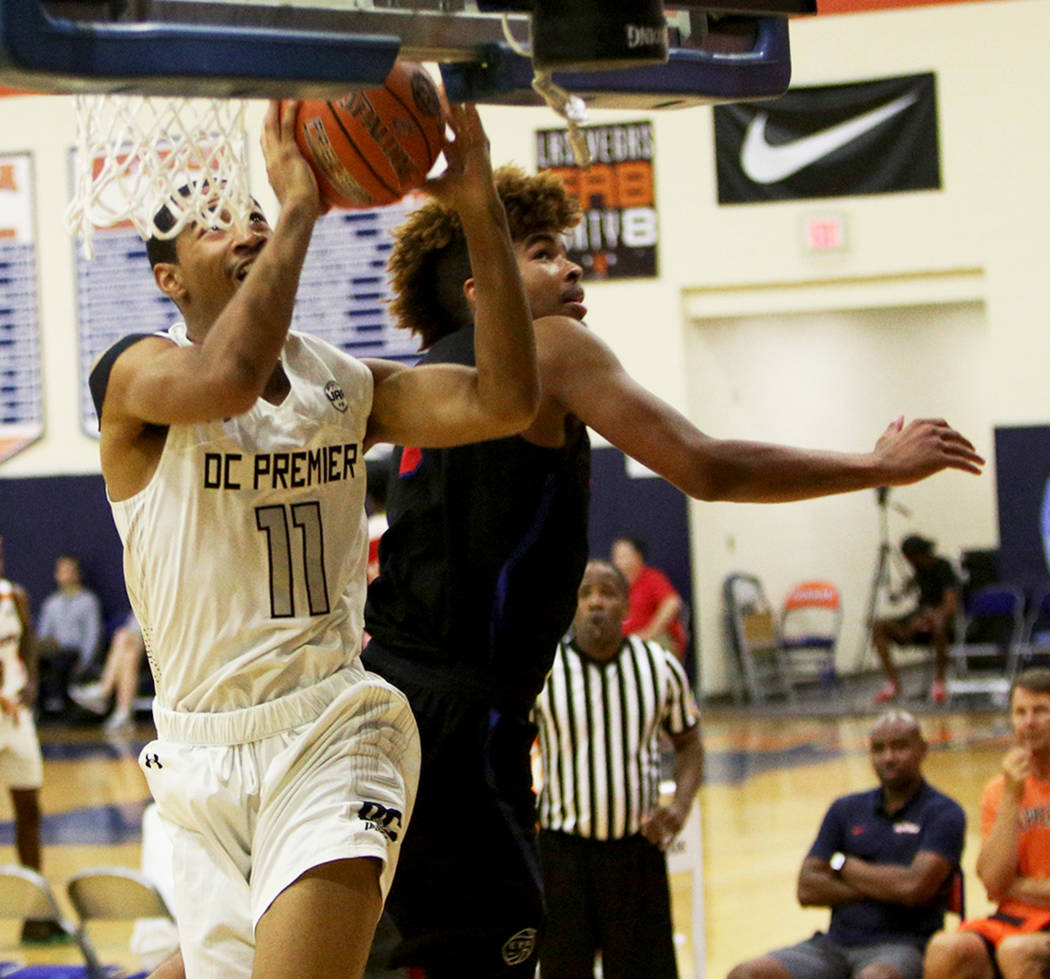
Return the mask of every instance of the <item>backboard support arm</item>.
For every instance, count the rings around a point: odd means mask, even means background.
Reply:
[[[45,91],[101,93],[120,92],[148,95],[246,97],[288,97],[292,90],[301,97],[319,97],[383,83],[397,58],[402,43],[396,35],[366,35],[196,24],[83,22],[49,16],[38,0],[4,0],[0,5],[0,82],[10,86]]]

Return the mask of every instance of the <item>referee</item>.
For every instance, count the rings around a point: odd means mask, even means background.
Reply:
[[[579,589],[572,639],[560,645],[544,689],[532,712],[538,728],[544,776],[539,802],[540,846],[549,923],[540,951],[542,979],[580,979],[593,975],[595,955],[600,949],[605,979],[674,979],[677,974],[664,851],[684,825],[701,780],[703,757],[698,711],[685,674],[675,657],[658,644],[621,634],[628,606],[628,585],[622,574],[607,561],[589,561]],[[675,754],[675,795],[669,807],[659,805],[660,731],[669,736]]]

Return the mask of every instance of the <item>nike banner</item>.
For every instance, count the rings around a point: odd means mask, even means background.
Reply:
[[[571,233],[566,247],[570,258],[582,266],[588,280],[622,278],[651,278],[657,276],[657,250],[658,232],[653,173],[653,137],[649,121],[580,127],[592,158],[587,168],[577,166],[567,129],[536,131],[537,169],[553,171],[561,177],[569,194],[579,199],[584,218]]]
[[[719,204],[830,197],[934,189],[941,188],[935,76],[927,73],[860,83],[792,89],[775,101],[721,105],[714,108],[716,160]]]

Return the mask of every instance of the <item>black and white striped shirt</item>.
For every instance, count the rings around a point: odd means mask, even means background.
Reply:
[[[684,671],[675,656],[656,643],[627,636],[618,654],[604,664],[589,658],[571,642],[561,642],[544,688],[532,713],[538,727],[544,779],[539,797],[540,827],[598,840],[623,838],[639,832],[642,818],[657,806],[659,799],[660,751],[658,734],[661,728],[674,735],[689,730],[699,722],[699,712]]]

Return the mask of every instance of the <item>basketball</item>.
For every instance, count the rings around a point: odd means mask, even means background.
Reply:
[[[335,101],[303,101],[299,108],[295,129],[297,143],[316,174],[323,203],[335,208],[368,208],[392,203],[423,184],[443,145],[444,123],[437,90],[429,74],[421,65],[409,62],[397,62],[382,87],[352,92]]]

